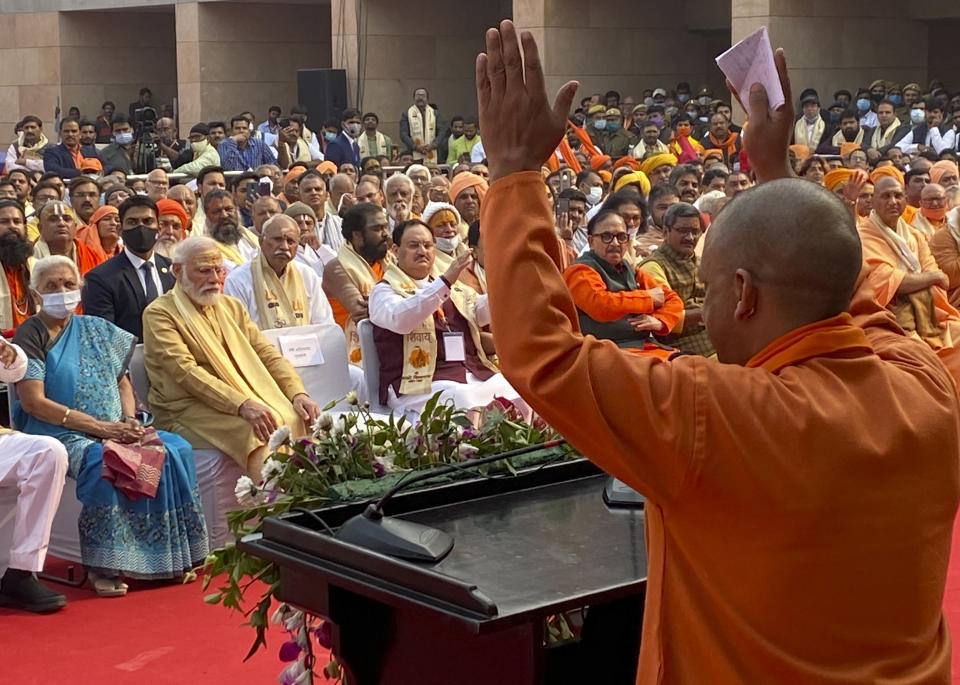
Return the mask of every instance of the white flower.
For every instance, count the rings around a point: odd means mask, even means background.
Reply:
[[[286,615],[290,609],[289,605],[285,603],[281,603],[272,615],[270,620],[272,624],[279,625],[285,620]]]
[[[397,471],[397,469],[394,463],[394,459],[393,455],[384,455],[382,456],[375,456],[374,460],[381,465],[386,473],[389,473]]]
[[[235,495],[237,500],[241,507],[246,508],[256,506],[259,502],[258,496],[259,492],[252,479],[245,475],[238,478],[235,488]]]
[[[264,483],[268,483],[273,479],[281,474],[284,468],[284,464],[278,460],[274,459],[271,457],[264,462],[261,473],[262,479]]]
[[[350,405],[357,405],[358,403],[357,393],[354,391],[350,391],[344,398],[345,402]]]
[[[267,445],[268,451],[273,452],[277,450],[282,445],[288,443],[291,435],[291,430],[289,426],[285,425],[281,425],[270,435]]]
[[[312,427],[313,432],[326,431],[330,430],[334,423],[332,415],[328,412],[324,411],[319,414]]]
[[[457,452],[459,456],[465,459],[469,459],[480,450],[476,447],[467,443],[460,443],[457,447]]]

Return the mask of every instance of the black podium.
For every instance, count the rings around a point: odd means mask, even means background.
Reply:
[[[313,517],[299,512],[265,520],[262,533],[244,538],[238,545],[245,551],[278,563],[280,570],[279,598],[332,620],[335,653],[354,684],[514,684],[579,682],[632,683],[635,675],[646,573],[642,509],[615,509],[605,504],[602,493],[606,477],[586,460],[535,468],[505,478],[478,478],[397,495],[385,513],[440,529],[455,537],[453,550],[434,565],[399,560],[332,538]],[[558,612],[588,606],[580,642],[557,648],[545,648],[544,619]],[[365,502],[315,511],[333,529],[363,510]]]

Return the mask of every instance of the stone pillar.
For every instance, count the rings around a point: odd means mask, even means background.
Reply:
[[[61,68],[60,51],[60,30],[57,12],[28,12],[15,14],[0,14],[0,35],[4,36],[3,44],[0,48],[0,139],[5,150],[13,136],[14,125],[26,114],[34,114],[44,120],[44,132],[53,142],[57,138],[53,129],[54,111],[60,91]],[[64,116],[70,103],[61,102]]]
[[[477,53],[482,50],[484,29],[511,15],[510,0],[422,0],[414,5],[393,0],[369,0],[363,3],[363,12],[358,23],[353,0],[331,0],[332,58],[334,68],[345,69],[347,74],[348,105],[378,113],[381,129],[399,145],[398,124],[402,112],[413,103],[412,92],[418,87],[428,88],[431,102],[437,103],[442,121],[448,121],[454,115],[477,114],[474,78],[474,61]]]
[[[812,0],[804,3],[787,0],[732,0],[731,32],[734,43],[764,25],[768,27],[773,48],[783,47],[788,61],[794,100],[805,87],[817,88],[823,107],[829,106],[834,91],[843,88],[853,91],[860,86],[868,87],[871,81],[880,78],[900,83],[926,81],[928,33],[926,24],[908,14],[903,4],[892,0]]]
[[[728,46],[728,16],[723,3],[692,1],[690,11],[685,11],[685,3],[665,3],[654,0],[608,0],[602,3],[584,2],[580,0],[514,0],[514,18],[519,27],[530,30],[539,43],[549,95],[569,80],[576,79],[581,83],[576,102],[590,94],[616,90],[623,96],[632,95],[639,102],[642,90],[655,87],[674,88],[679,81],[688,81],[694,90],[707,84],[718,97],[723,83],[713,62],[717,49]]]
[[[180,105],[180,128],[183,133],[198,121],[225,120],[229,124],[229,118],[249,108],[260,122],[266,118],[269,106],[276,104],[286,113],[297,102],[296,71],[300,68],[330,67],[330,17],[328,7],[319,4],[255,3],[208,3],[186,2],[176,4],[177,80]]]

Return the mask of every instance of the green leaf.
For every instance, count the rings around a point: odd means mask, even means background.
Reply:
[[[208,604],[216,604],[220,602],[222,596],[222,592],[217,592],[206,595],[203,599],[203,601]]]

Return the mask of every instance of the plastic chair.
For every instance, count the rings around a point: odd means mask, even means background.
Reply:
[[[263,330],[263,334],[280,352],[289,358],[281,343],[281,338],[288,336],[316,336],[324,362],[295,368],[312,400],[321,406],[332,400],[341,398],[351,390],[352,384],[350,376],[345,337],[342,329],[337,324],[313,324],[306,326]]]

